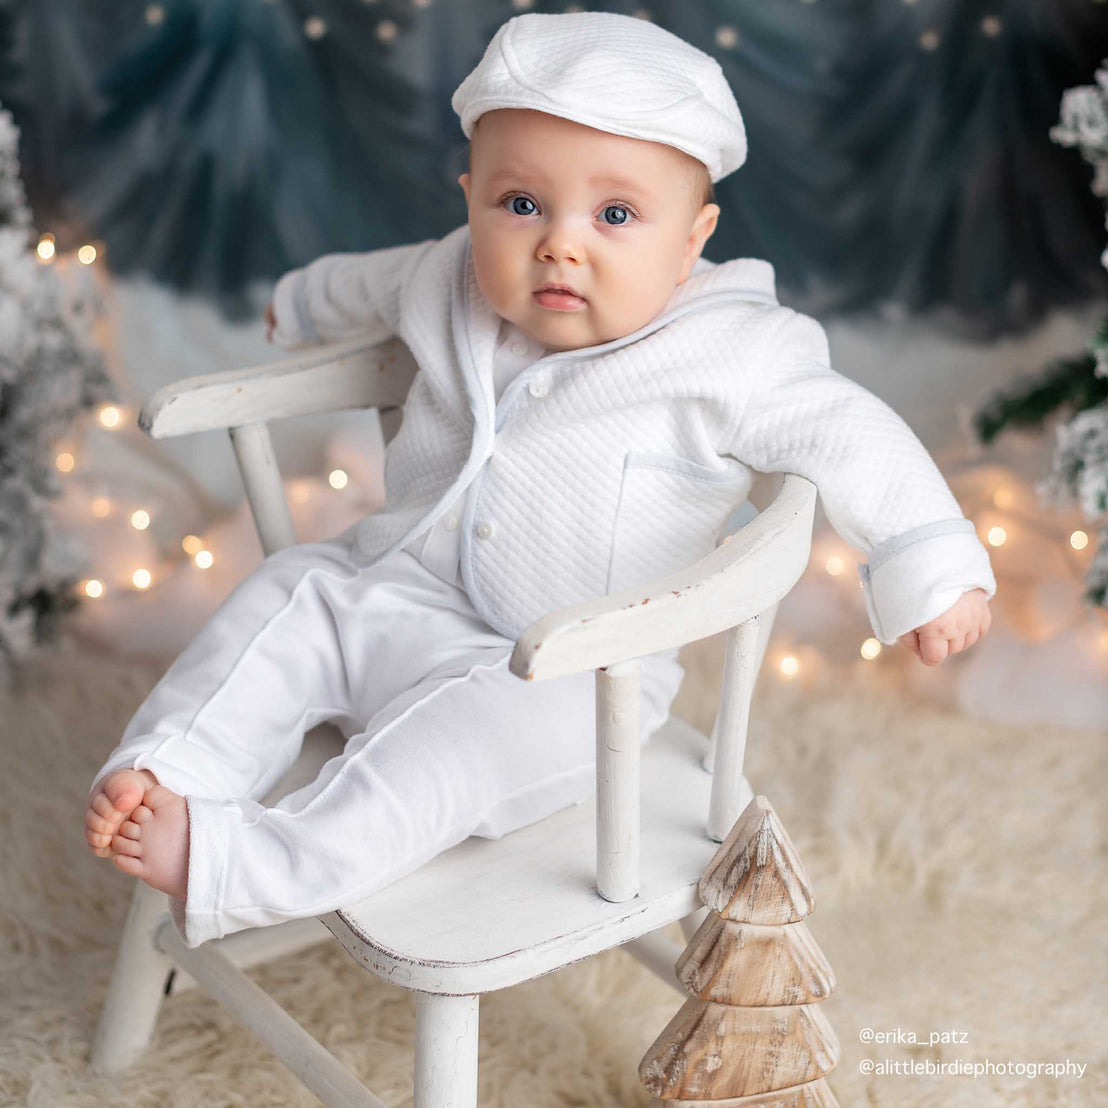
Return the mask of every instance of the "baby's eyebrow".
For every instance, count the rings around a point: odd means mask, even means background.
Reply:
[[[654,198],[652,193],[645,187],[635,182],[625,178],[613,175],[598,175],[589,179],[588,184],[593,185],[606,185],[629,192],[633,192],[650,199]],[[489,184],[496,184],[502,180],[517,179],[537,179],[537,175],[533,174],[523,167],[507,166],[492,174],[489,179]]]

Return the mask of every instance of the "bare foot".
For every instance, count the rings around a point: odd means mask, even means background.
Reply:
[[[161,785],[156,785],[146,791],[142,803],[120,827],[119,832],[111,840],[114,864],[123,871],[142,880],[152,887],[182,900],[186,898],[188,869],[189,823],[187,803],[184,797]]]
[[[111,847],[111,840],[122,824],[142,802],[145,792],[158,783],[155,774],[148,770],[136,770],[128,768],[110,773],[99,782],[88,800],[85,815],[85,837],[94,855],[101,857],[111,857],[114,852]]]

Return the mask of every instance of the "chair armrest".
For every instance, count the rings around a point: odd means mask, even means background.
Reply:
[[[510,662],[511,672],[524,679],[546,679],[610,665],[680,646],[735,626],[763,612],[789,592],[808,564],[817,491],[815,484],[799,474],[784,474],[778,493],[762,512],[710,553],[682,571],[636,588],[568,606],[543,616],[525,629],[516,643]]]
[[[277,418],[351,408],[403,405],[417,368],[407,346],[396,338],[375,345],[359,339],[307,348],[293,356],[265,364],[187,378],[162,387],[147,400],[138,417],[138,425],[155,439],[208,430],[235,427]]]

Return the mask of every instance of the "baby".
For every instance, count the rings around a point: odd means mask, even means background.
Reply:
[[[403,339],[418,366],[399,431],[386,452],[386,506],[330,541],[295,545],[271,555],[236,588],[149,694],[92,785],[84,822],[91,851],[169,895],[172,916],[189,947],[240,929],[333,910],[361,899],[472,834],[497,837],[589,796],[595,779],[593,675],[523,683],[506,668],[517,635],[545,611],[662,577],[708,553],[757,470],[801,472],[817,483],[830,523],[869,559],[858,566],[869,616],[880,641],[904,643],[928,666],[971,646],[988,628],[995,584],[986,552],[918,438],[888,406],[829,367],[825,334],[816,322],[776,303],[770,264],[753,258],[713,264],[700,256],[721,215],[711,186],[746,159],[743,119],[716,61],[648,21],[606,13],[518,16],[504,23],[452,100],[470,144],[470,171],[461,176],[469,221],[442,239],[361,254],[330,254],[281,278],[267,314],[268,336],[287,348],[354,337]],[[305,730],[325,719],[340,726],[347,743],[311,783],[265,808],[259,802],[297,757]],[[664,721],[683,674],[674,650],[642,659],[642,742]]]

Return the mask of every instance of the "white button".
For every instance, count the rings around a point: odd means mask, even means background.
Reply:
[[[491,537],[493,533],[493,527],[491,523],[486,521],[482,521],[477,526],[476,530],[479,537],[483,539],[487,539]]]
[[[528,350],[528,346],[526,343],[517,341],[512,344],[510,350],[515,354],[520,356],[526,354]]]
[[[546,396],[549,390],[547,384],[540,379],[535,379],[529,384],[528,389],[529,393],[534,397],[539,398]]]
[[[446,530],[451,532],[457,529],[459,525],[459,518],[456,513],[451,512],[443,519],[443,525]]]

